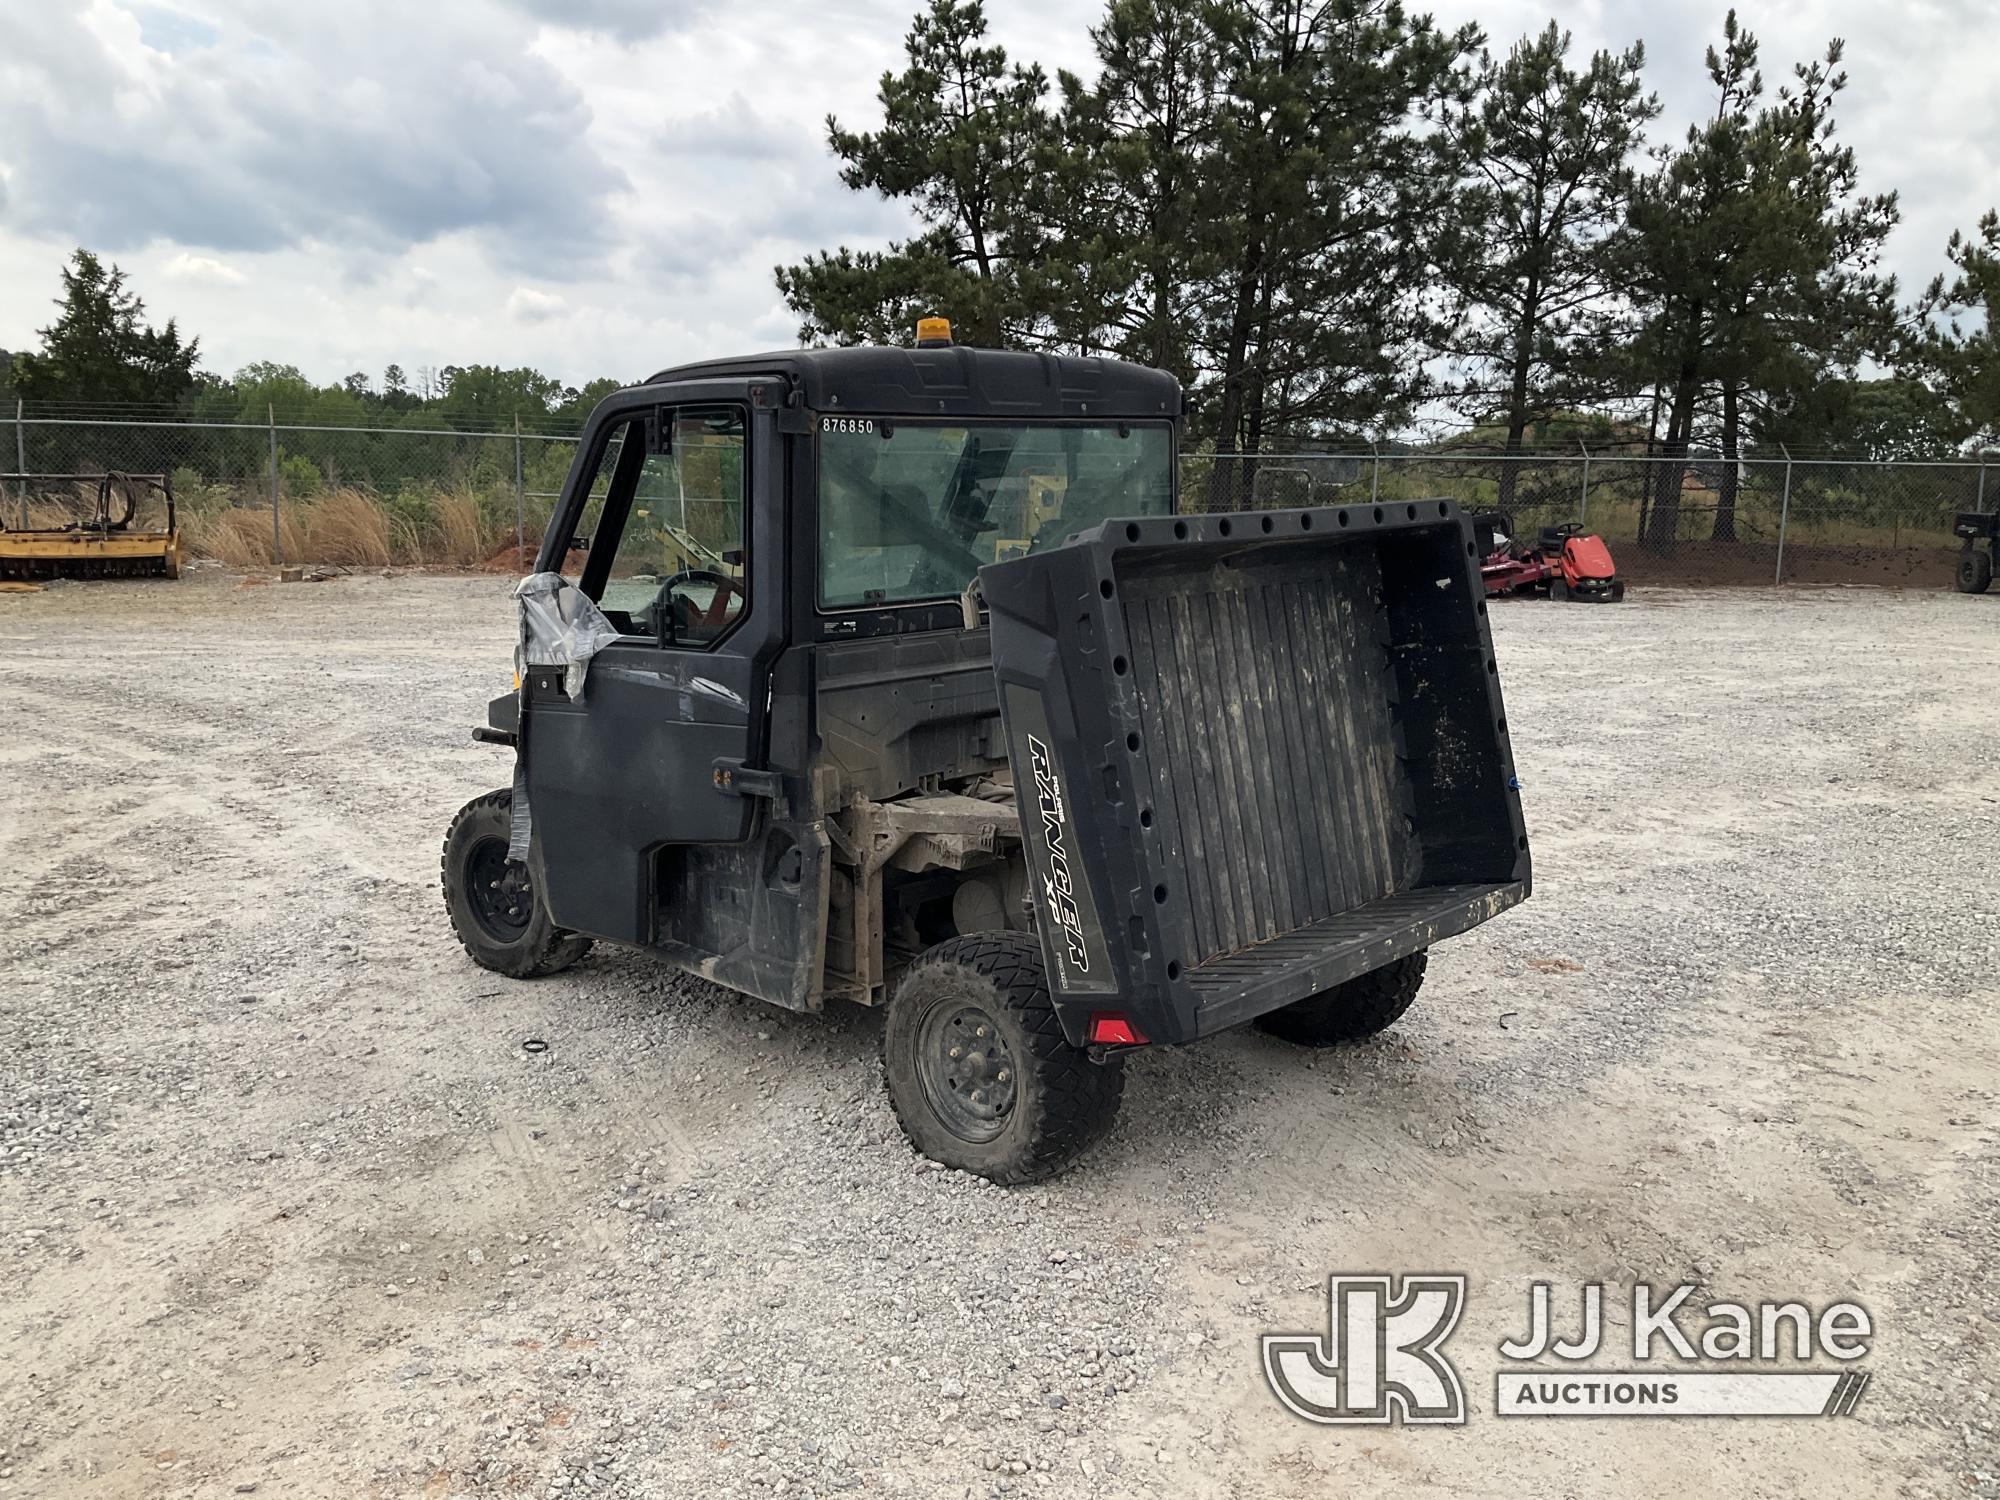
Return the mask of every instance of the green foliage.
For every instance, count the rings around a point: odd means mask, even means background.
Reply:
[[[13,391],[24,401],[87,401],[100,404],[178,405],[194,388],[199,340],[182,340],[173,319],[157,329],[143,323],[144,302],[127,288],[125,273],[114,264],[108,268],[90,251],[78,249],[62,273],[63,292],[56,321],[40,331],[41,351],[14,355],[8,375]]]
[[[281,448],[278,468],[281,494],[285,497],[297,499],[313,495],[321,489],[324,480],[318,465],[304,455],[286,452]]]
[[[1955,273],[1949,279],[1941,274],[1929,286],[1917,309],[1923,321],[1917,336],[1916,369],[1932,371],[1944,395],[1953,403],[1960,424],[1985,444],[2000,442],[2000,213],[1990,210],[1980,219],[1973,236],[1954,232],[1946,252]]]
[[[1424,354],[1438,328],[1425,291],[1447,204],[1444,141],[1423,122],[1467,86],[1460,62],[1479,39],[1474,28],[1446,34],[1387,0],[1336,0],[1304,8],[1292,0],[1114,0],[1092,37],[1100,68],[1093,84],[1065,75],[1052,105],[1043,73],[983,44],[984,12],[968,0],[936,0],[913,21],[906,70],[881,80],[882,129],[862,135],[828,122],[846,184],[909,203],[924,229],[882,252],[838,248],[776,273],[807,341],[905,341],[916,314],[947,312],[966,342],[1112,353],[1165,365],[1207,398],[1205,425],[1225,452],[1353,429],[1404,412],[1425,389]]]
[[[503,369],[494,366],[476,365],[467,367],[447,367],[443,373],[444,396],[434,409],[444,425],[478,431],[491,431],[506,425],[517,417],[536,426],[548,417],[566,394],[560,382],[529,368]]]
[[[1971,431],[1959,406],[1946,394],[1908,375],[1871,379],[1836,379],[1805,386],[1769,413],[1761,425],[1766,447],[1782,443],[1799,452],[1843,451],[1879,460],[1912,460],[1953,451]]]
[[[1446,138],[1427,125],[1471,87],[1462,63],[1481,39],[1476,27],[1441,33],[1427,16],[1411,17],[1393,0],[1331,0],[1312,6],[1289,0],[1231,0],[1204,8],[1219,51],[1222,84],[1212,160],[1204,176],[1214,193],[1203,219],[1214,239],[1216,263],[1203,288],[1198,333],[1219,451],[1247,451],[1399,420],[1428,389],[1424,358],[1441,332],[1430,288],[1432,267],[1447,243],[1451,189]]]
[[[1853,151],[1834,143],[1833,101],[1846,85],[1840,41],[1830,43],[1823,60],[1794,68],[1794,82],[1766,105],[1756,39],[1728,13],[1722,50],[1706,54],[1719,105],[1711,121],[1691,128],[1682,147],[1661,151],[1653,171],[1631,184],[1631,288],[1648,321],[1630,350],[1631,368],[1666,394],[1668,454],[1684,454],[1704,418],[1712,423],[1727,456],[1739,453],[1744,426],[1781,414],[1829,375],[1850,377],[1865,357],[1888,349],[1893,329],[1895,282],[1874,271],[1880,245],[1898,218],[1894,195],[1861,198]],[[1679,470],[1670,469],[1655,504],[1647,537],[1665,546],[1678,534]],[[1735,469],[1726,465],[1713,527],[1716,540],[1733,539]]]
[[[1046,308],[1057,343],[1112,354],[1171,371],[1187,385],[1200,374],[1194,347],[1202,285],[1217,270],[1217,238],[1207,221],[1206,174],[1211,170],[1221,83],[1215,38],[1205,8],[1169,0],[1111,0],[1104,19],[1090,34],[1099,69],[1091,87],[1067,72],[1059,75],[1062,152],[1053,163],[1063,253],[1042,274]]]
[[[1502,60],[1482,53],[1476,103],[1447,113],[1447,127],[1468,185],[1457,208],[1464,239],[1445,256],[1447,276],[1465,311],[1450,347],[1467,368],[1457,403],[1474,417],[1496,412],[1505,448],[1517,450],[1530,426],[1602,391],[1602,360],[1630,313],[1619,292],[1630,160],[1645,124],[1659,113],[1658,99],[1642,91],[1643,45],[1618,53],[1598,51],[1580,73],[1567,65],[1571,37],[1552,21],[1543,33],[1517,42]]]
[[[997,346],[1022,337],[1039,321],[1031,274],[1044,248],[1042,181],[1055,142],[1053,118],[1041,107],[1049,85],[1040,68],[1010,65],[1002,47],[982,45],[987,23],[980,0],[934,0],[915,20],[905,42],[908,67],[880,78],[881,130],[853,133],[828,117],[828,144],[843,163],[841,178],[850,188],[910,202],[925,226],[921,235],[881,252],[833,251],[777,271],[779,289],[802,316],[801,341],[844,343],[901,341],[918,314],[948,309],[967,341]]]

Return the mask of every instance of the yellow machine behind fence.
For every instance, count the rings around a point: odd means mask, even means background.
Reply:
[[[182,558],[171,483],[166,474],[0,474],[0,579],[39,580],[58,578],[149,577],[178,578]]]

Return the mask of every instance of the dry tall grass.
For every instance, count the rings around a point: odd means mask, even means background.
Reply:
[[[440,561],[461,566],[476,566],[490,557],[497,545],[497,539],[489,538],[477,499],[468,492],[441,497],[436,504]]]
[[[477,496],[469,491],[432,494],[414,503],[400,499],[394,508],[367,490],[344,487],[326,490],[306,501],[287,501],[280,505],[283,562],[373,567],[407,563],[477,568],[487,563],[512,539],[512,527],[498,528],[489,522]],[[181,518],[184,541],[190,553],[244,568],[273,565],[270,510],[264,504],[182,507]]]
[[[237,507],[182,516],[183,541],[190,553],[239,567],[263,567],[272,565],[272,527],[269,509]],[[305,560],[305,532],[295,507],[291,513],[280,512],[279,540],[287,563]]]
[[[375,567],[388,566],[392,560],[390,517],[384,508],[365,493],[348,487],[326,492],[304,509],[304,559],[316,562]]]

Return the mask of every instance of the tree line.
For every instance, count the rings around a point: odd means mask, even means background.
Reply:
[[[11,353],[0,349],[0,390],[48,415],[63,412],[106,419],[167,415],[194,421],[262,423],[275,412],[280,421],[304,425],[426,427],[485,433],[510,428],[518,417],[530,431],[573,434],[597,402],[625,382],[605,377],[575,388],[533,369],[482,365],[426,367],[412,373],[392,362],[378,380],[358,371],[331,385],[318,385],[295,366],[259,360],[226,378],[200,369],[199,339],[184,336],[175,319],[153,328],[125,272],[84,248],[62,268],[56,320],[39,331],[41,349]]]
[[[182,471],[180,480],[261,479],[272,467],[266,436],[254,429],[274,419],[285,428],[276,456],[284,492],[304,497],[332,484],[366,484],[388,497],[449,486],[512,491],[517,476],[513,446],[474,436],[523,430],[520,485],[539,494],[560,485],[572,451],[569,443],[537,441],[544,436],[573,437],[598,401],[627,382],[605,377],[575,388],[533,369],[475,365],[406,370],[391,363],[377,381],[361,371],[322,386],[291,365],[259,360],[224,378],[201,369],[199,339],[185,336],[174,319],[153,327],[122,269],[81,248],[62,269],[57,318],[39,332],[40,349],[0,355],[0,390],[26,404],[30,417],[69,418],[74,425],[29,424],[20,443],[29,470],[48,473],[105,467],[135,472]],[[439,430],[466,434],[464,440],[440,445]],[[166,419],[167,426],[111,426]],[[11,467],[15,454],[0,454],[0,467]]]
[[[2000,438],[2000,224],[1991,213],[1946,248],[1951,270],[1906,303],[1878,256],[1899,215],[1895,194],[1864,194],[1853,150],[1837,138],[1836,104],[1848,81],[1839,39],[1769,87],[1756,39],[1731,10],[1705,57],[1713,109],[1667,145],[1647,145],[1662,106],[1645,87],[1642,45],[1579,56],[1557,24],[1495,51],[1475,25],[1448,30],[1387,0],[1111,0],[1090,35],[1097,66],[1092,80],[1014,60],[990,41],[981,0],[929,0],[906,36],[907,66],[880,79],[878,126],[859,132],[829,118],[826,135],[847,187],[909,204],[921,229],[883,250],[831,249],[775,271],[807,343],[894,342],[924,313],[952,315],[967,342],[1132,358],[1173,371],[1194,395],[1199,440],[1223,456],[1356,443],[1445,409],[1510,455],[1541,441],[1641,435],[1663,463],[1649,530],[1670,539],[1689,448],[1712,443],[1724,456],[1715,536],[1734,536],[1734,458],[1759,446],[1913,456]]]

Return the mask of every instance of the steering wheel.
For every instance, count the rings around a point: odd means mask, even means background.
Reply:
[[[656,614],[662,603],[671,602],[678,628],[717,631],[731,619],[730,595],[741,597],[746,593],[742,581],[714,570],[703,568],[689,568],[672,574],[662,583],[653,607]],[[712,586],[713,596],[705,612],[690,599],[676,591],[689,583],[705,583]]]

